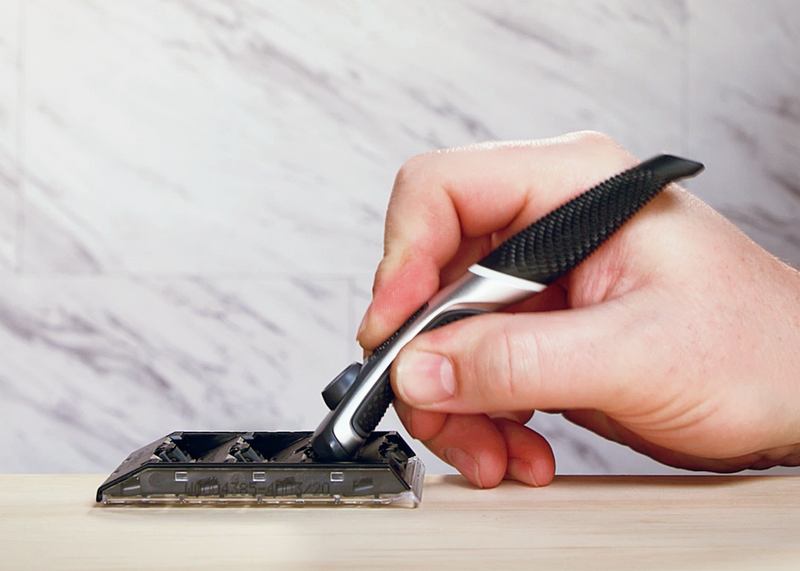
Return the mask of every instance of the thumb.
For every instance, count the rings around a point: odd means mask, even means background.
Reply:
[[[622,384],[639,377],[638,372],[651,369],[645,361],[653,353],[646,350],[645,340],[632,333],[633,323],[626,305],[613,301],[582,308],[550,312],[511,314],[499,313],[468,318],[421,335],[406,346],[394,362],[391,377],[396,395],[407,404],[418,409],[456,413],[487,413],[518,410],[587,408],[609,410],[625,405],[618,400],[627,392]]]

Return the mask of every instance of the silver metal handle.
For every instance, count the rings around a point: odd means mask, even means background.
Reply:
[[[388,383],[388,373],[392,363],[399,353],[414,337],[436,325],[437,320],[447,314],[460,311],[490,312],[523,300],[545,289],[545,285],[515,277],[474,264],[464,276],[437,293],[415,317],[404,325],[381,349],[379,354],[365,362],[353,385],[334,410],[330,412],[316,430],[311,442],[314,449],[322,459],[345,460],[353,455],[363,443],[368,434],[361,434],[358,428],[358,415],[363,413],[365,404],[369,405],[369,399],[376,397],[376,388],[382,383]]]

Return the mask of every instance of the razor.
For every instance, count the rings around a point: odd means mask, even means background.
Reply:
[[[586,191],[511,237],[479,262],[471,266],[463,276],[438,292],[367,358],[363,364],[352,363],[325,387],[322,396],[330,411],[313,434],[311,443],[314,453],[324,461],[346,461],[354,457],[381,420],[394,397],[389,377],[391,365],[403,347],[419,334],[464,318],[498,310],[537,294],[581,263],[666,186],[672,182],[698,174],[705,167],[700,163],[669,155],[659,155],[611,178]]]

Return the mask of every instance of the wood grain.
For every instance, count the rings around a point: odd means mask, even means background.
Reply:
[[[104,475],[1,475],[0,480],[0,569],[193,569],[521,569],[637,569],[800,569],[800,478],[743,476],[627,477],[560,477],[548,488],[532,489],[508,482],[493,490],[475,490],[455,475],[427,477],[422,506],[417,510],[399,508],[105,507],[94,503],[94,494]]]

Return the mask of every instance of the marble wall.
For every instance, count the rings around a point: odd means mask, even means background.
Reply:
[[[109,472],[134,448],[176,429],[306,430],[315,427],[325,410],[317,391],[358,353],[354,332],[369,298],[372,271],[380,258],[383,216],[395,171],[409,157],[428,150],[490,139],[541,138],[584,128],[607,132],[642,158],[666,150],[705,161],[708,171],[689,186],[767,248],[793,264],[800,264],[800,55],[800,4],[793,1],[665,0],[644,3],[636,0],[343,2],[223,0],[0,0],[0,435],[0,472]],[[666,473],[666,468],[576,428],[557,417],[540,414],[531,422],[553,442],[560,473]],[[431,472],[448,468],[425,454]],[[390,413],[382,427],[399,426]]]

